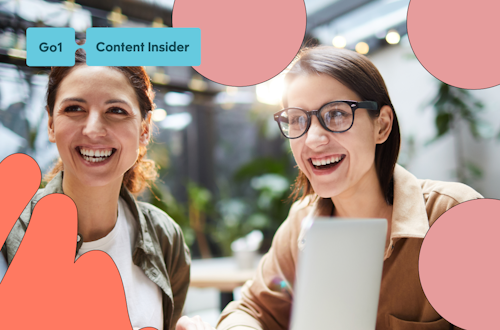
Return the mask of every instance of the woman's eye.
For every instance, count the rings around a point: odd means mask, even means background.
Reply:
[[[81,106],[77,106],[73,105],[75,106],[69,106],[64,109],[64,112],[79,112],[83,111],[83,108]]]
[[[346,112],[342,111],[332,111],[331,110],[330,115],[332,118],[339,117],[343,117],[349,115]]]
[[[107,111],[114,114],[126,114],[124,115],[129,114],[125,110],[120,108],[114,107],[115,108],[111,108]]]

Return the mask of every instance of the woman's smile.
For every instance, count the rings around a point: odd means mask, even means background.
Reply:
[[[325,175],[330,174],[338,169],[341,165],[346,157],[345,153],[340,155],[338,154],[324,157],[315,157],[309,158],[309,163],[312,168],[312,172],[317,175]]]
[[[117,149],[113,148],[97,148],[82,147],[80,146],[75,149],[80,155],[86,165],[91,166],[97,166],[107,164],[112,156],[114,155]]]

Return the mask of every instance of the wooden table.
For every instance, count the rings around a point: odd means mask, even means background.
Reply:
[[[221,293],[221,297],[220,305],[222,310],[228,303],[234,299],[233,295],[233,291],[235,288],[243,286],[245,282],[253,278],[255,271],[262,256],[258,255],[256,258],[254,268],[250,269],[239,269],[237,265],[236,260],[232,257],[204,259],[192,260],[191,271],[191,278],[190,287],[203,288],[217,288]]]

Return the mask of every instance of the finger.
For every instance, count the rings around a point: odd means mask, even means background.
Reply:
[[[12,266],[19,264],[30,265],[31,269],[44,269],[51,268],[53,273],[57,274],[57,270],[62,270],[74,264],[76,251],[77,235],[77,210],[75,204],[68,196],[61,194],[51,194],[41,199],[36,205],[33,211],[29,226],[13,261]]]
[[[175,330],[186,330],[186,328],[189,324],[189,318],[186,316],[182,316],[178,321],[176,325],[176,326]]]
[[[192,319],[186,316],[184,316],[180,318],[176,325],[176,330],[198,330],[198,328],[195,321]]]
[[[41,178],[41,172],[39,166],[33,158],[24,154],[15,154],[5,158],[0,164],[0,181],[2,188],[0,191],[0,247],[1,247],[15,223],[24,209],[36,192],[40,184]]]
[[[196,325],[196,329],[199,330],[214,330],[214,329],[211,325],[204,321],[202,319],[200,316],[196,315],[191,319],[194,324]]]
[[[197,315],[193,317],[193,321],[195,322],[197,328],[195,329],[200,330],[202,330],[211,329],[210,325],[209,328],[206,327],[208,324],[202,320],[203,319],[199,316]]]
[[[203,322],[204,327],[203,330],[215,330],[215,328],[214,328],[209,324],[207,322]]]

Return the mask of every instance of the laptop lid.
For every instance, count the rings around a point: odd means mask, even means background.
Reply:
[[[1,282],[7,270],[8,266],[3,254],[0,251],[0,282]]]
[[[345,330],[375,330],[387,231],[387,219],[360,219],[316,218],[311,227],[305,235],[305,245],[299,256],[293,302],[291,326],[291,330],[318,329]]]

